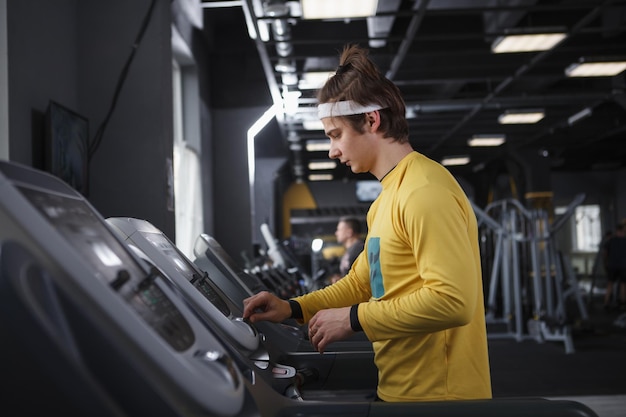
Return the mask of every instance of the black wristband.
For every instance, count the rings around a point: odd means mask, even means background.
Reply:
[[[289,318],[297,319],[301,319],[303,318],[303,314],[302,309],[300,305],[297,301],[293,300],[288,300],[289,304],[291,308],[291,317]]]
[[[363,330],[358,317],[358,304],[356,304],[351,306],[350,313],[350,325],[353,331],[358,332]]]

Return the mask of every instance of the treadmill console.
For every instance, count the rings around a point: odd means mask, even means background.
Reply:
[[[194,333],[186,320],[172,302],[154,282],[159,276],[158,271],[152,270],[147,274],[121,245],[98,219],[84,201],[25,187],[19,187],[20,191],[33,205],[73,246],[95,269],[95,276],[107,284],[115,291],[165,340],[175,349],[181,351],[189,348],[194,341]]]
[[[40,332],[52,349],[60,349],[61,355],[97,396],[111,398],[105,402],[118,403],[137,412],[155,410],[164,416],[199,415],[238,415],[245,403],[245,380],[226,347],[212,331],[202,324],[189,308],[167,284],[164,274],[158,268],[150,268],[113,233],[102,217],[85,198],[55,176],[15,163],[0,160],[0,248],[27,254],[18,259],[3,256],[0,289],[3,299],[15,304],[10,311],[20,311],[31,327],[14,330],[30,344],[28,330]],[[47,350],[39,344],[31,348],[36,351]]]
[[[229,317],[233,314],[230,308],[208,278],[207,274],[200,271],[186,259],[167,237],[160,233],[140,232],[141,235],[151,244],[162,251],[165,255],[169,257],[176,271],[202,293],[207,300],[212,304],[225,316]],[[112,223],[113,219],[108,219],[107,222]]]
[[[197,237],[193,250],[195,258],[194,263],[201,269],[208,272],[213,276],[218,276],[226,278],[220,283],[229,297],[234,300],[242,300],[261,291],[269,291],[270,289],[257,277],[248,273],[239,266],[213,237],[203,232]]]
[[[144,254],[148,261],[163,272],[170,286],[191,308],[207,326],[221,332],[229,339],[229,343],[236,345],[250,353],[255,352],[255,358],[267,358],[266,352],[257,351],[260,347],[258,334],[255,329],[241,318],[234,315],[240,308],[224,295],[220,288],[210,280],[207,272],[201,270],[192,262],[157,228],[150,223],[142,219],[114,217],[106,220],[111,229],[129,245],[133,246]]]

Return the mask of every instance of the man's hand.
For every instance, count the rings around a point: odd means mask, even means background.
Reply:
[[[350,326],[350,307],[344,307],[342,308],[328,309],[317,312],[309,322],[309,338],[315,349],[321,353],[323,353],[328,344],[348,337],[355,333]]]
[[[260,321],[270,321],[278,323],[288,319],[291,315],[291,309],[289,302],[274,295],[266,291],[261,292],[243,300],[244,309],[243,312],[243,318],[248,319],[253,323]]]

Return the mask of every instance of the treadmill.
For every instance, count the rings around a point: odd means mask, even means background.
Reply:
[[[215,238],[208,234],[202,233],[197,237],[193,250],[195,258],[194,263],[207,272],[213,281],[217,283],[234,303],[242,308],[244,299],[262,290],[271,291],[261,280],[258,276],[249,273],[239,266],[225,250]],[[288,352],[307,352],[313,349],[308,339],[308,334],[305,327],[296,325],[294,321],[289,321],[280,326],[275,326],[271,323],[256,323],[260,328],[279,344]],[[371,342],[367,338],[364,333],[360,332],[346,340],[334,342],[327,347],[325,353],[330,352],[348,352],[352,355],[359,355],[373,358]]]
[[[258,417],[343,416],[366,417],[431,415],[436,416],[510,416],[547,415],[559,417],[598,417],[589,409],[578,402],[540,399],[513,399],[412,403],[389,403],[346,400],[334,401],[310,401],[281,394],[261,378],[237,352],[244,347],[230,344],[224,333],[213,331],[171,286],[162,270],[149,264],[108,226],[105,220],[83,196],[57,177],[14,162],[0,161],[0,328],[6,332],[0,349],[12,345],[24,358],[16,364],[4,355],[3,367],[16,367],[3,375],[3,406],[19,404],[18,415],[50,413],[49,403],[39,401],[45,393],[32,391],[34,381],[48,380],[45,390],[65,399],[56,411],[65,416],[84,415],[138,417],[153,415],[169,417]],[[31,363],[32,378],[19,378],[24,363]],[[25,409],[32,405],[41,407],[35,413]]]
[[[0,305],[3,329],[9,332],[11,340],[41,374],[48,375],[72,409],[68,414],[87,415],[146,415],[179,416],[186,413],[190,415],[256,415],[250,405],[243,376],[222,342],[202,324],[168,286],[162,273],[155,268],[149,268],[112,233],[101,216],[78,192],[56,177],[15,163],[0,161]],[[32,402],[35,394],[31,390],[10,385],[16,391],[7,396],[30,397],[16,411]]]
[[[374,399],[377,382],[377,369],[374,364],[371,344],[367,343],[367,349],[354,349],[337,352],[330,348],[323,355],[313,350],[312,346],[301,331],[294,324],[258,323],[253,325],[242,319],[242,299],[232,300],[221,290],[230,283],[213,280],[214,272],[203,271],[183,254],[164,233],[147,221],[135,218],[112,217],[106,219],[107,224],[130,246],[144,254],[146,261],[163,271],[173,289],[208,326],[220,332],[250,363],[261,376],[280,393],[296,397],[303,396],[304,399],[323,398],[327,400],[350,397],[365,400]],[[290,350],[290,346],[299,346],[299,351]],[[242,272],[242,279],[249,278]]]

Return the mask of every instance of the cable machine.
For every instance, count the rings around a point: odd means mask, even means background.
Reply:
[[[507,199],[493,202],[483,210],[473,205],[481,229],[481,238],[485,251],[493,250],[493,257],[487,256],[487,267],[491,267],[487,303],[487,323],[493,325],[489,338],[513,338],[518,341],[532,338],[538,342],[559,341],[564,343],[566,353],[574,353],[574,348],[566,303],[570,297],[574,297],[581,320],[589,318],[570,260],[557,249],[555,236],[585,198],[585,194],[579,194],[568,206],[565,212],[551,224],[546,209],[527,209],[516,199]]]

